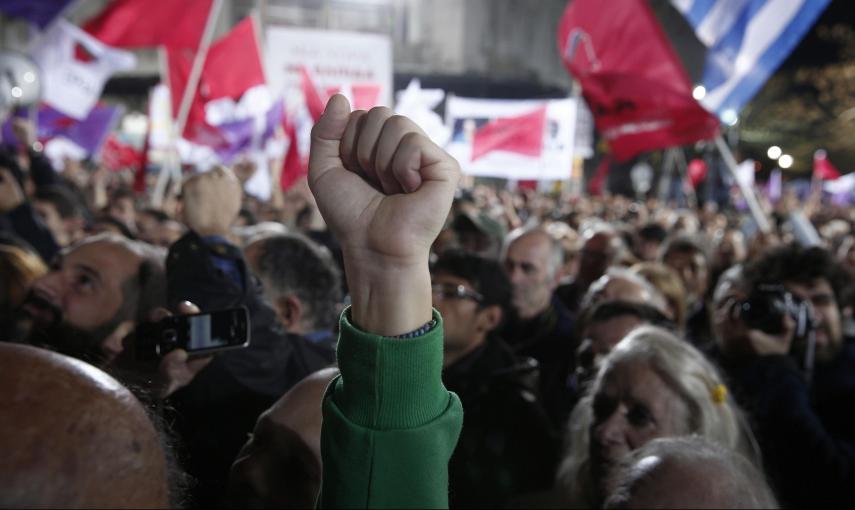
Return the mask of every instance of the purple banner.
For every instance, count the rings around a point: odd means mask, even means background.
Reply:
[[[31,23],[41,28],[46,27],[72,0],[2,0],[0,3],[0,12],[10,17],[25,19]]]

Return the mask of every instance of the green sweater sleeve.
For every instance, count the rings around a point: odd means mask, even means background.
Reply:
[[[375,336],[360,331],[350,323],[348,310],[342,315],[338,359],[341,375],[332,382],[324,398],[322,438],[323,480],[319,504],[324,508],[448,508],[448,464],[462,426],[462,406],[456,395],[447,391],[441,381],[443,350],[441,317],[435,312],[436,326],[426,334],[412,339],[398,339]]]

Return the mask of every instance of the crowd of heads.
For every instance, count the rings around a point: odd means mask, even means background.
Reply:
[[[855,214],[829,205],[814,206],[810,216],[821,243],[801,247],[788,217],[801,206],[791,200],[766,205],[773,224],[770,232],[759,232],[749,217],[734,210],[707,206],[691,210],[653,199],[641,202],[618,196],[593,197],[515,189],[491,182],[478,184],[459,196],[431,253],[433,305],[443,318],[446,369],[463,366],[487,346],[502,343],[519,358],[534,358],[542,373],[530,397],[542,403],[561,455],[544,485],[561,504],[616,508],[716,506],[762,508],[779,504],[775,494],[788,479],[767,480],[762,436],[724,366],[729,361],[780,353],[816,375],[843,355],[855,305]],[[3,421],[0,506],[168,505],[167,460],[159,424],[123,385],[90,365],[109,370],[125,355],[134,330],[167,302],[167,252],[223,214],[228,227],[215,237],[241,252],[245,265],[214,269],[227,276],[234,269],[257,285],[278,326],[300,337],[335,331],[349,295],[338,243],[325,228],[307,187],[302,184],[265,202],[241,193],[233,204],[217,194],[226,188],[196,186],[152,206],[150,194],[131,191],[133,173],[72,164],[46,178],[36,172],[37,154],[23,164],[6,157],[0,162],[5,193],[15,185],[23,198],[6,202],[0,252],[2,339],[31,346],[0,345],[0,375],[5,383]],[[320,483],[320,399],[335,370],[309,376],[258,417],[252,437],[235,459],[225,501],[234,505],[298,506],[312,503]],[[765,288],[774,288],[810,310],[810,335],[775,344],[774,333],[756,334],[739,313],[750,297]],[[31,208],[38,232],[25,231],[11,220],[25,205]],[[189,208],[192,201],[209,204],[205,211]]]

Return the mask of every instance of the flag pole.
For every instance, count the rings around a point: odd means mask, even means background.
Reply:
[[[212,41],[223,0],[214,0],[206,22],[199,48],[195,55],[186,87],[182,97],[176,122],[176,130],[173,135],[175,141],[182,136],[192,102],[198,87],[206,56]],[[161,170],[152,197],[152,204],[156,207],[160,207],[166,193],[168,182],[171,176],[180,186],[181,172],[180,158],[177,153],[177,148],[173,142],[173,149],[167,157],[164,166]]]
[[[725,164],[740,190],[760,231],[764,233],[771,233],[771,226],[768,219],[762,209],[752,188],[745,183],[739,178],[736,161],[729,147],[720,133],[715,139],[716,146],[723,158]]]

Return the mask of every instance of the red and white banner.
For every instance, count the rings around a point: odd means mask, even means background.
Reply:
[[[450,97],[446,103],[446,123],[451,132],[451,138],[445,148],[456,158],[465,172],[475,176],[494,177],[521,180],[561,180],[570,178],[573,157],[576,103],[573,99],[549,100],[499,100]]]
[[[646,151],[682,145],[715,137],[719,127],[719,120],[699,105],[692,95],[692,84],[645,0],[574,0],[568,6],[559,25],[558,45],[565,67],[582,85],[583,94],[594,115],[597,129],[607,141],[618,160],[625,160]]]

